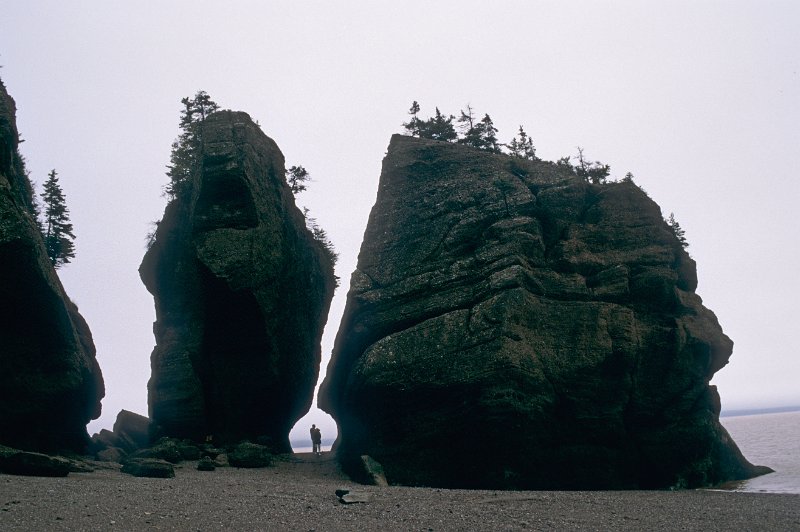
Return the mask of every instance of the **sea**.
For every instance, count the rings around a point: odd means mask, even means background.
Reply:
[[[744,455],[752,464],[768,466],[775,472],[744,481],[729,482],[717,489],[741,492],[780,493],[800,494],[800,407],[796,411],[763,413],[733,413],[726,415],[724,411],[719,421],[725,427]],[[305,441],[292,441],[293,449],[296,453],[311,453],[311,446]],[[333,443],[333,439],[324,439],[322,446],[322,452],[329,452]]]
[[[763,465],[772,468],[775,472],[744,481],[728,483],[723,488],[734,491],[768,493],[787,493],[800,494],[800,410],[788,412],[764,413],[746,415],[722,416],[719,422],[724,426],[749,462],[756,465]]]
[[[308,440],[292,440],[290,443],[292,447],[293,453],[312,453],[312,446],[310,445]],[[335,439],[331,438],[323,438],[320,450],[324,453],[326,452],[330,452]]]

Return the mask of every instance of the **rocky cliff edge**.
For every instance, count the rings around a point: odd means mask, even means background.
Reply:
[[[14,102],[0,81],[0,443],[22,449],[42,451],[83,451],[89,442],[86,424],[100,415],[104,385],[89,327],[67,295],[47,255],[32,209],[32,190],[19,153]]]

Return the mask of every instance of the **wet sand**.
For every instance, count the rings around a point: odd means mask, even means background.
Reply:
[[[72,473],[66,478],[23,477],[0,474],[0,531],[62,530],[171,530],[194,531],[233,530],[419,530],[424,531],[469,530],[800,530],[800,495],[746,493],[718,491],[615,491],[581,492],[452,490],[424,488],[361,486],[350,481],[338,469],[332,455],[301,454],[281,457],[272,468],[256,469],[218,468],[212,472],[197,472],[195,463],[187,462],[177,466],[175,479],[135,478],[110,468],[88,473]],[[370,500],[362,503],[343,504],[334,492],[345,488]]]

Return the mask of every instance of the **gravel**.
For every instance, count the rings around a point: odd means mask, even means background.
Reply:
[[[197,471],[195,462],[185,462],[176,466],[174,479],[135,478],[113,469],[100,469],[90,473],[71,473],[65,478],[24,477],[0,474],[0,531],[62,530],[176,530],[186,531],[245,530],[401,530],[405,531],[486,530],[800,530],[800,495],[748,493],[704,490],[688,491],[606,491],[580,492],[455,490],[424,488],[363,486],[352,482],[339,471],[331,454],[320,457],[309,454],[281,456],[272,467],[257,469],[218,468],[214,471]],[[343,503],[337,493],[346,491],[367,502]]]

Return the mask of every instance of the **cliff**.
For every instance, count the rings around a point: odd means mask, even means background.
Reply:
[[[588,184],[553,163],[510,158],[458,145],[395,135],[384,160],[377,199],[370,216],[328,372],[319,394],[319,405],[336,419],[339,429],[338,454],[344,468],[354,474],[360,455],[369,455],[381,463],[390,483],[447,487],[553,489],[624,489],[704,486],[763,473],[748,463],[718,421],[720,399],[709,379],[728,362],[733,344],[696,293],[696,267],[663,219],[659,207],[633,183]]]
[[[243,112],[218,111],[204,121],[201,167],[185,192],[169,204],[157,229],[155,242],[143,259],[140,269],[141,279],[155,298],[157,320],[154,326],[156,345],[151,356],[151,378],[148,385],[149,412],[159,435],[201,440],[211,434],[216,442],[233,442],[245,439],[268,441],[276,451],[289,451],[288,432],[296,421],[309,410],[320,365],[320,340],[335,285],[332,265],[321,244],[312,237],[284,179],[284,157],[275,143]]]
[[[15,103],[0,81],[0,443],[23,449],[46,451],[68,450],[82,452],[88,443],[86,424],[100,415],[104,385],[89,327],[67,295],[49,259],[33,215],[32,190],[19,153]]]

